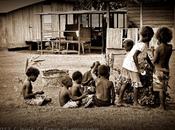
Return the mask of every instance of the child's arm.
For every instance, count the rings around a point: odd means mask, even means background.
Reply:
[[[39,91],[34,93],[32,92],[31,91],[32,87],[30,83],[28,82],[24,82],[23,87],[23,91],[22,89],[24,99],[33,98],[34,98],[36,94],[41,94],[42,93],[43,95],[43,91]]]
[[[88,93],[85,93],[80,96],[81,97],[73,96],[72,95],[69,91],[69,96],[73,101],[77,101],[82,99],[86,97]]]
[[[154,66],[150,59],[148,55],[147,55],[146,59],[148,63],[149,63],[152,68],[154,68]]]
[[[138,55],[141,53],[138,49],[133,56],[134,61],[139,72],[140,72],[140,68],[138,62]]]
[[[95,72],[99,65],[99,62],[95,62],[95,64],[91,71],[91,74],[94,80],[98,79],[97,78],[96,74],[95,73]]]
[[[157,47],[154,54],[153,60],[153,64],[155,64],[157,62],[159,55],[159,47]]]
[[[31,93],[29,92],[30,86],[26,85],[24,85],[23,88],[23,95],[24,99],[34,98],[36,94],[35,93]]]

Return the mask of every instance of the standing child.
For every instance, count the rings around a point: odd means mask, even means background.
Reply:
[[[42,105],[46,103],[51,101],[51,98],[46,98],[45,96],[41,95],[45,93],[42,91],[38,91],[34,93],[33,90],[32,92],[33,87],[31,82],[35,82],[39,74],[39,70],[38,69],[33,67],[29,67],[26,72],[27,78],[24,82],[23,85],[22,93],[24,98],[25,102],[26,103],[30,105]]]
[[[59,98],[60,106],[64,108],[75,108],[79,106],[79,102],[82,101],[80,100],[86,97],[87,93],[82,94],[84,95],[78,96],[73,96],[71,92],[72,87],[71,89],[73,82],[72,84],[72,80],[69,76],[65,76],[62,80],[62,85],[64,86],[62,86],[60,91],[59,92]]]
[[[154,86],[153,87],[154,91],[158,91],[159,92],[160,102],[160,109],[165,109],[165,101],[167,88],[168,84],[169,76],[169,61],[172,54],[172,46],[171,44],[167,44],[172,40],[172,32],[169,28],[165,27],[160,27],[162,28],[159,28],[156,34],[156,38],[158,39],[158,46],[155,51],[153,62],[155,66],[154,82]]]
[[[135,63],[133,61],[132,55],[130,54],[130,50],[131,50],[134,44],[135,43],[131,40],[129,39],[125,39],[127,40],[124,40],[123,44],[125,49],[127,53],[125,56],[125,58],[123,62],[122,68],[121,79],[120,78],[121,82],[120,80],[121,88],[119,90],[119,98],[117,104],[117,106],[122,106],[123,104],[123,98],[125,90],[128,84],[137,83],[139,84],[140,83],[139,76],[137,72],[132,71],[135,67]]]
[[[136,67],[135,71],[139,73],[141,77],[140,78],[142,79],[142,74],[144,78],[146,73],[147,77],[146,80],[146,84],[145,82],[144,84],[145,80],[141,80],[142,81],[142,85],[144,85],[144,87],[149,87],[151,91],[152,83],[152,72],[154,67],[148,55],[148,52],[149,44],[154,34],[153,29],[149,26],[143,26],[140,33],[141,39],[139,42],[134,45],[131,51],[133,53],[133,57]],[[135,87],[134,92],[134,104],[138,105],[136,104],[138,104],[137,98],[138,100],[138,87]]]

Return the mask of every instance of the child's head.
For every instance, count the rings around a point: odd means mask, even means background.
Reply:
[[[40,73],[38,69],[33,67],[29,67],[26,72],[26,74],[30,80],[34,82],[37,78]]]
[[[104,65],[100,65],[98,68],[98,75],[101,76],[108,78],[109,78],[110,68],[109,66]]]
[[[72,87],[72,78],[71,80],[70,76],[64,76],[61,81],[63,85],[67,87],[67,88]]]
[[[131,50],[134,44],[134,43],[131,39],[127,39],[123,41],[123,43],[124,47],[127,52]]]
[[[141,41],[142,39],[142,42],[150,42],[154,34],[154,33],[153,29],[149,26],[145,26],[143,27],[142,28],[140,34],[142,37]]]
[[[75,81],[79,84],[81,84],[82,80],[82,73],[79,71],[75,71],[72,75],[72,79]]]
[[[156,38],[157,38],[159,43],[163,43],[166,44],[172,40],[172,32],[169,28],[165,27],[161,27],[157,30],[156,34]]]

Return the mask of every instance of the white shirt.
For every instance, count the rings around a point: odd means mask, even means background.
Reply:
[[[138,72],[138,70],[134,61],[133,57],[135,53],[137,50],[142,52],[143,51],[145,47],[145,43],[141,42],[137,42],[133,47],[125,56],[122,67],[126,69],[134,72]]]

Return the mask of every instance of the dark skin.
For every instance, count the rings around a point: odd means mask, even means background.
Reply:
[[[157,47],[155,51],[154,56],[153,62],[155,66],[155,70],[157,71],[161,71],[169,74],[169,61],[172,54],[172,45],[170,45],[166,43],[164,44],[165,43],[160,43],[158,47]],[[161,89],[159,93],[160,99],[160,109],[165,109],[165,91],[164,93],[163,89]],[[160,88],[163,88],[165,86],[161,85]]]
[[[134,55],[133,58],[139,73],[141,73],[140,68],[138,62],[138,57],[141,52],[138,50],[137,50]],[[134,88],[134,105],[137,106],[138,104],[138,88]],[[153,69],[154,67],[154,66],[151,61],[149,57],[148,56],[148,55],[145,57],[148,63],[149,65],[150,63],[150,67],[151,65]],[[149,42],[143,42],[147,45],[145,46],[149,46]]]
[[[89,86],[91,81],[93,81],[93,78],[91,74],[91,71],[93,68],[93,73],[97,74],[97,70],[99,65],[100,65],[99,61],[96,61],[96,63],[95,61],[91,67],[91,70],[88,71],[83,75],[82,82],[83,87],[84,86],[88,85]],[[94,69],[95,64],[96,66]]]
[[[108,72],[105,76],[99,75],[99,78],[96,79],[96,92],[95,94],[97,99],[102,100],[100,101],[105,101],[107,102],[112,101],[111,104],[114,104],[115,98],[115,94],[113,82],[108,80],[109,75]],[[97,62],[92,70],[93,73],[94,69],[98,66],[98,64]]]
[[[133,58],[137,68],[140,74],[140,68],[138,62],[138,56],[141,52],[138,50],[137,50],[134,55]],[[145,57],[148,63],[154,68],[154,66],[151,61],[149,57],[148,58],[148,54],[147,57]],[[150,44],[148,43],[144,43],[148,46]]]
[[[81,86],[82,77],[78,78],[80,79],[75,80],[72,87],[71,88],[71,94],[74,96],[78,96],[78,97],[82,95],[82,91]]]
[[[68,83],[69,84],[63,85],[63,86],[60,91],[59,94],[59,98],[60,106],[64,106],[70,99],[74,101],[79,101],[84,98],[86,97],[87,93],[85,93],[82,95],[78,97],[79,96],[73,96],[70,91],[69,88],[71,89],[72,85],[72,80],[70,79]]]
[[[166,71],[166,70],[169,71],[169,61],[172,54],[172,45],[168,44],[163,44],[163,43],[159,45],[156,49],[154,55],[153,63],[154,63],[156,69],[162,69]]]
[[[36,95],[39,94],[44,94],[44,92],[42,91],[38,91],[34,93],[33,93],[32,89],[33,89],[31,82],[37,81],[36,80],[38,76],[31,75],[33,76],[30,76],[24,81],[23,86],[22,92],[24,99],[28,99],[35,98]]]
[[[108,101],[112,100],[112,104],[114,104],[115,99],[114,86],[112,81],[110,81],[104,77],[102,76],[100,76],[100,78],[96,80],[96,94],[95,94],[97,98],[98,99],[104,101]]]
[[[125,84],[122,84],[119,95],[119,100],[117,104],[117,106],[122,106],[123,98],[124,93],[127,86],[127,83],[123,83]],[[125,42],[124,47],[127,53],[128,52],[132,49],[132,46],[128,46]]]

